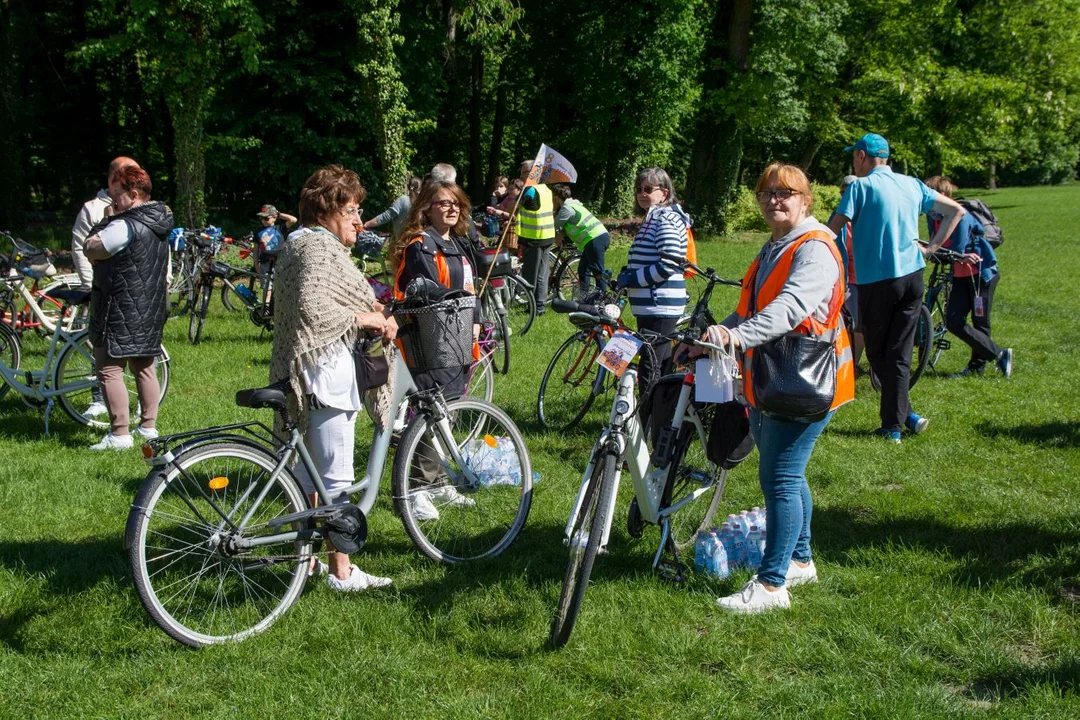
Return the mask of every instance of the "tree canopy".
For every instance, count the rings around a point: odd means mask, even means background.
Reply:
[[[53,0],[48,3],[0,0],[2,93],[0,226],[19,229],[32,211],[68,216],[103,183],[104,166],[117,153],[134,156],[152,173],[156,195],[169,201],[185,224],[246,222],[264,201],[293,208],[299,185],[316,166],[336,161],[358,171],[375,207],[393,199],[410,174],[421,174],[436,162],[451,162],[473,201],[483,202],[496,175],[513,173],[544,141],[570,158],[580,172],[577,195],[602,214],[629,213],[634,173],[647,165],[667,167],[698,224],[721,230],[738,189],[774,158],[802,164],[817,181],[837,182],[850,161],[841,149],[866,131],[887,136],[901,170],[914,174],[950,173],[965,182],[1048,183],[1075,178],[1080,154],[1080,0],[558,0]]]

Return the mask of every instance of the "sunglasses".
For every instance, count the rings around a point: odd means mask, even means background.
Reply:
[[[637,189],[637,194],[650,194],[658,190],[663,190],[662,186],[642,186]]]

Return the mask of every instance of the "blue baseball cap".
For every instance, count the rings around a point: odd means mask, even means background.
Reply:
[[[862,150],[868,155],[873,157],[888,158],[890,154],[889,146],[885,138],[878,134],[874,133],[869,133],[863,136],[852,145],[845,148],[845,152],[856,150]]]

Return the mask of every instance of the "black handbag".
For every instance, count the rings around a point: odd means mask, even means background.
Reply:
[[[754,403],[757,410],[768,415],[790,418],[813,418],[822,416],[828,412],[835,397],[837,364],[834,343],[815,336],[798,333],[789,333],[749,351]],[[749,306],[752,312],[756,312],[756,272],[751,281],[751,294]]]
[[[389,364],[383,350],[382,337],[375,337],[357,339],[353,349],[353,355],[357,385],[360,393],[380,387],[388,382],[389,376]]]

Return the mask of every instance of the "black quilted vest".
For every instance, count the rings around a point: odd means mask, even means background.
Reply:
[[[174,224],[173,214],[164,203],[156,201],[142,204],[106,219],[94,229],[95,234],[112,222],[126,222],[132,233],[132,242],[113,256],[95,264],[90,303],[90,340],[95,347],[106,346],[109,356],[116,358],[156,356],[160,354],[162,332],[167,316],[167,291],[166,280],[170,257],[167,237]]]

